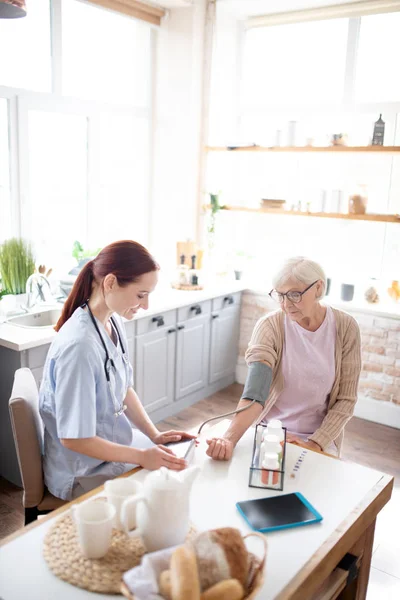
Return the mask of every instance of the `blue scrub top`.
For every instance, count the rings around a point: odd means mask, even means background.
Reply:
[[[40,412],[44,425],[44,458],[43,463],[45,484],[51,493],[57,497],[69,500],[115,476],[132,469],[134,465],[122,463],[106,462],[68,450],[59,441],[63,438],[89,438],[95,436],[124,445],[132,445],[132,425],[124,413],[117,417],[104,370],[105,352],[88,312],[79,307],[60,330],[50,347],[46,360],[39,398]],[[124,361],[119,341],[116,347],[101,323],[96,321],[117,370],[111,369],[110,375],[117,402],[122,405],[129,386],[133,386],[133,372],[129,360]],[[126,352],[128,344],[122,319],[113,314]]]

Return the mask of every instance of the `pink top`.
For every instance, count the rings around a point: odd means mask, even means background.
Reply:
[[[304,439],[313,434],[320,426],[327,412],[328,400],[335,378],[335,357],[336,323],[332,309],[327,307],[325,318],[318,330],[314,332],[306,330],[285,315],[284,320],[284,327],[285,339],[282,357],[282,372],[284,379],[284,388],[274,405],[268,413],[267,419],[280,419],[288,432]]]

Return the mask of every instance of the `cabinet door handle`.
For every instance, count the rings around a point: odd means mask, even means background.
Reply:
[[[202,313],[202,309],[200,305],[195,305],[190,308],[191,313],[193,311],[195,311],[195,314],[198,315]]]
[[[224,305],[226,302],[230,305],[234,303],[234,300],[232,296],[228,296],[224,298],[223,301]]]
[[[219,317],[219,315],[218,314],[214,314],[213,316],[212,314],[212,319],[220,318]]]
[[[164,326],[164,320],[163,316],[155,316],[157,317],[153,317],[152,320],[153,323],[157,323],[157,327]]]
[[[185,326],[184,325],[180,325],[176,328],[179,330],[181,330],[185,328]]]
[[[168,334],[170,334],[176,332],[176,329],[174,328],[172,328],[168,330]]]

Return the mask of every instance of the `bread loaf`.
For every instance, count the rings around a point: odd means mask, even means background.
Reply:
[[[201,594],[201,600],[241,600],[244,596],[244,591],[243,587],[240,582],[236,579],[230,579],[219,582]]]
[[[159,591],[162,596],[167,600],[172,600],[171,589],[171,574],[170,570],[166,570],[162,572],[161,573],[159,579]]]
[[[196,555],[200,582],[200,588],[202,593],[221,581],[229,579],[237,579],[246,590],[247,585],[247,580],[249,565],[248,553],[241,535],[240,531],[234,528],[220,528],[201,533],[197,536],[189,543],[192,547]]]
[[[171,592],[172,600],[200,600],[200,588],[197,564],[195,555],[192,549],[187,546],[180,546],[172,554],[170,566]]]

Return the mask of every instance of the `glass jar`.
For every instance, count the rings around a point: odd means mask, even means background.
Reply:
[[[367,209],[368,198],[367,187],[365,184],[358,184],[351,193],[349,197],[349,214],[365,214]]]

